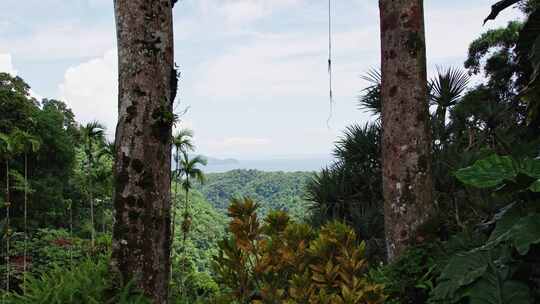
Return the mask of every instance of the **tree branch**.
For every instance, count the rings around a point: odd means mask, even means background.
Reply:
[[[487,21],[496,19],[500,12],[509,7],[523,0],[501,0],[494,4],[491,8],[491,12],[484,21],[484,25]]]

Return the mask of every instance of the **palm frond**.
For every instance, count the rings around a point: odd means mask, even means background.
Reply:
[[[184,151],[182,152],[192,151],[196,148],[195,147],[192,141],[193,135],[193,131],[189,129],[181,129],[174,134],[172,139],[172,143],[178,151]]]
[[[104,140],[105,132],[106,128],[104,125],[97,121],[92,121],[81,127],[81,131],[83,138],[89,139],[97,141]]]
[[[446,69],[437,66],[437,75],[429,82],[430,100],[434,105],[445,107],[453,106],[460,98],[467,88],[470,81],[470,77],[466,71],[458,68],[450,67]]]
[[[186,177],[182,184],[184,189],[188,189],[192,187],[191,180],[194,179],[201,183],[205,183],[205,176],[202,170],[197,166],[201,165],[206,166],[207,160],[203,157],[198,155],[190,159],[188,153],[183,151],[182,156],[183,156],[180,162],[180,166],[179,171],[177,174],[179,176],[183,176],[182,175]]]
[[[371,69],[364,75],[360,78],[367,81],[369,85],[363,89],[361,94],[358,98],[359,106],[360,109],[369,112],[373,115],[381,116],[380,115],[382,111],[381,93],[382,79],[382,75],[380,69]]]
[[[36,137],[27,132],[16,129],[12,134],[12,140],[17,149],[23,153],[34,153],[38,151],[41,145],[41,141]]]

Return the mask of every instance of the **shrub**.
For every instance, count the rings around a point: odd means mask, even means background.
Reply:
[[[118,290],[113,296],[107,296],[111,291],[111,280],[108,274],[108,263],[106,258],[101,258],[96,261],[89,259],[85,259],[74,267],[67,269],[58,265],[53,266],[52,270],[40,275],[31,275],[27,278],[23,294],[12,293],[3,295],[9,304],[15,304],[95,304],[99,303],[132,304],[140,304],[151,303],[143,298],[144,297],[133,290],[130,284],[122,289]]]
[[[322,227],[318,233],[306,224],[298,224],[291,220],[285,212],[281,211],[270,213],[261,224],[256,212],[258,206],[250,198],[242,200],[232,200],[228,213],[231,218],[229,229],[232,235],[221,242],[219,255],[215,257],[214,266],[220,281],[226,289],[222,297],[216,302],[261,303],[333,303],[340,304],[383,303],[385,298],[382,292],[383,286],[369,281],[366,275],[368,265],[365,259],[365,243],[359,241],[353,229],[346,225],[338,222],[332,222]]]

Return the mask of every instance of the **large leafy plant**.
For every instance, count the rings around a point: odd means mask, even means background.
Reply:
[[[435,303],[477,303],[496,304],[513,303],[517,304],[536,303],[538,298],[537,270],[540,264],[538,257],[540,240],[540,216],[537,205],[530,202],[537,200],[535,193],[539,192],[540,159],[515,159],[509,156],[493,155],[478,161],[472,166],[460,170],[455,174],[459,180],[469,186],[480,188],[493,188],[496,194],[512,197],[516,200],[503,208],[493,219],[494,227],[485,243],[474,249],[454,255],[443,270],[438,280],[438,284],[432,293],[431,301]]]

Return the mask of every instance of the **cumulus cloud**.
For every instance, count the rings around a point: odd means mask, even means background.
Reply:
[[[17,75],[17,71],[14,69],[12,61],[12,58],[10,54],[1,54],[0,52],[0,72],[3,72],[8,73],[12,75]]]
[[[84,123],[96,120],[104,124],[107,128],[107,134],[110,139],[113,139],[117,122],[118,84],[117,49],[111,49],[102,56],[71,67],[66,70],[63,82],[58,86],[60,99],[64,100],[70,106],[79,122]],[[193,121],[183,119],[181,116],[179,123],[175,125],[175,132],[181,128],[194,129]]]
[[[115,33],[113,28],[103,27],[90,27],[74,22],[67,22],[52,24],[37,28],[30,33],[14,38],[0,38],[0,51],[9,52],[17,55],[17,58],[36,60],[64,60],[97,57],[115,46]]]
[[[109,138],[113,136],[116,127],[117,117],[117,98],[118,94],[117,65],[117,54],[116,50],[108,50],[102,57],[96,58],[78,65],[68,68],[65,73],[63,82],[59,87],[59,94],[62,100],[65,100],[72,109],[77,118],[80,122],[85,123],[95,120],[99,121],[107,126]]]

